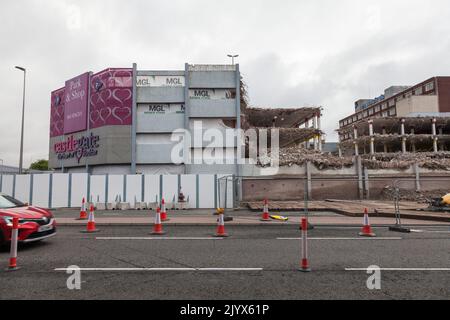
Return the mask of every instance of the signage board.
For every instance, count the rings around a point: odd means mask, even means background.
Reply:
[[[139,87],[184,87],[185,85],[185,77],[183,76],[161,76],[158,75],[154,76],[137,76],[136,82],[136,86]]]
[[[236,90],[234,89],[190,89],[189,92],[189,98],[191,99],[206,100],[222,100],[235,99],[236,97]]]
[[[138,114],[149,115],[157,115],[178,114],[184,114],[184,110],[185,110],[184,104],[142,104],[138,106]]]
[[[87,129],[87,113],[88,99],[89,77],[89,73],[85,73],[81,75],[65,82],[65,86],[64,105],[64,134],[69,134],[85,130]]]

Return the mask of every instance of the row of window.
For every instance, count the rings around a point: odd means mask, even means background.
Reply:
[[[394,107],[387,110],[387,106],[383,107],[384,106],[378,106],[357,114],[350,118],[344,120],[340,122],[340,127],[343,127],[351,124],[366,118],[371,117],[377,118],[384,117],[396,116],[396,108]],[[381,110],[382,112],[380,113]]]
[[[423,95],[424,91],[422,86],[415,89],[397,97],[389,100],[390,101],[373,106],[368,109],[358,113],[340,122],[340,127],[343,127],[363,119],[373,116],[374,114],[378,117],[396,116],[396,111],[395,107],[397,102],[406,98],[408,98],[414,95]],[[425,84],[425,92],[434,91],[435,85],[434,81]],[[389,108],[390,108],[388,111],[383,111]],[[382,111],[384,112],[380,113]]]

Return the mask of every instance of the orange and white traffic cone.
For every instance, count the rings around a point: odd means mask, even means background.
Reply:
[[[269,213],[268,204],[268,200],[266,199],[265,198],[264,203],[262,218],[259,220],[264,221],[271,221]]]
[[[80,232],[87,233],[92,233],[97,232],[100,230],[96,229],[95,218],[95,213],[94,206],[95,205],[91,204],[90,209],[88,221],[87,225],[87,229]]]
[[[371,226],[369,220],[368,210],[369,209],[365,208],[364,213],[364,226],[363,224],[362,232],[359,233],[359,236],[369,237],[373,237],[377,236],[372,232]]]
[[[15,217],[14,217],[12,222],[11,241],[10,254],[9,265],[7,271],[14,271],[20,269],[17,265],[17,256],[18,236],[18,232],[19,218]]]
[[[80,211],[80,215],[78,219],[76,220],[84,220],[88,219],[88,216],[86,210],[86,206],[85,199],[83,196],[82,203]]]
[[[164,235],[165,233],[163,230],[162,226],[161,217],[161,212],[159,206],[156,211],[154,227],[153,228],[153,232],[150,234],[155,235]]]
[[[226,237],[230,236],[226,233],[225,228],[224,215],[223,213],[219,213],[218,222],[216,233],[214,236],[217,237]]]
[[[166,222],[164,221],[168,221],[171,219],[168,219],[166,209],[165,201],[163,198],[162,201],[161,206],[162,204],[161,211],[161,221]]]

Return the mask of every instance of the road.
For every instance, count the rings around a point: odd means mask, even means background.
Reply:
[[[378,238],[372,239],[357,239],[358,228],[319,227],[309,232],[311,274],[297,271],[300,259],[300,240],[287,238],[299,238],[300,233],[295,226],[229,226],[227,230],[231,237],[224,239],[211,239],[215,227],[203,226],[166,226],[167,238],[159,240],[152,239],[117,239],[117,237],[150,237],[151,227],[133,226],[104,226],[97,234],[81,234],[79,226],[65,226],[59,228],[57,236],[44,242],[20,246],[18,263],[22,270],[11,272],[0,271],[0,299],[279,299],[450,299],[450,268],[450,243],[450,228],[446,226],[425,226],[422,233],[401,234],[389,232],[386,228],[375,228]],[[381,290],[368,290],[366,284],[368,276],[365,270],[347,272],[346,268],[366,268],[374,264],[383,268],[425,268],[421,270],[381,271]],[[81,268],[115,268],[115,271],[81,271],[81,290],[68,290],[66,284],[68,273],[54,269],[65,268],[75,264]],[[7,249],[0,252],[0,263],[6,268],[9,254]],[[445,268],[441,270],[429,270],[429,268]],[[379,239],[383,237],[400,239]],[[210,270],[196,268],[216,268]]]

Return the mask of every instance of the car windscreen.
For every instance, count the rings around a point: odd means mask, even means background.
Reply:
[[[0,195],[0,209],[3,209],[17,207],[21,207],[26,206],[21,202],[11,197],[6,195]]]

